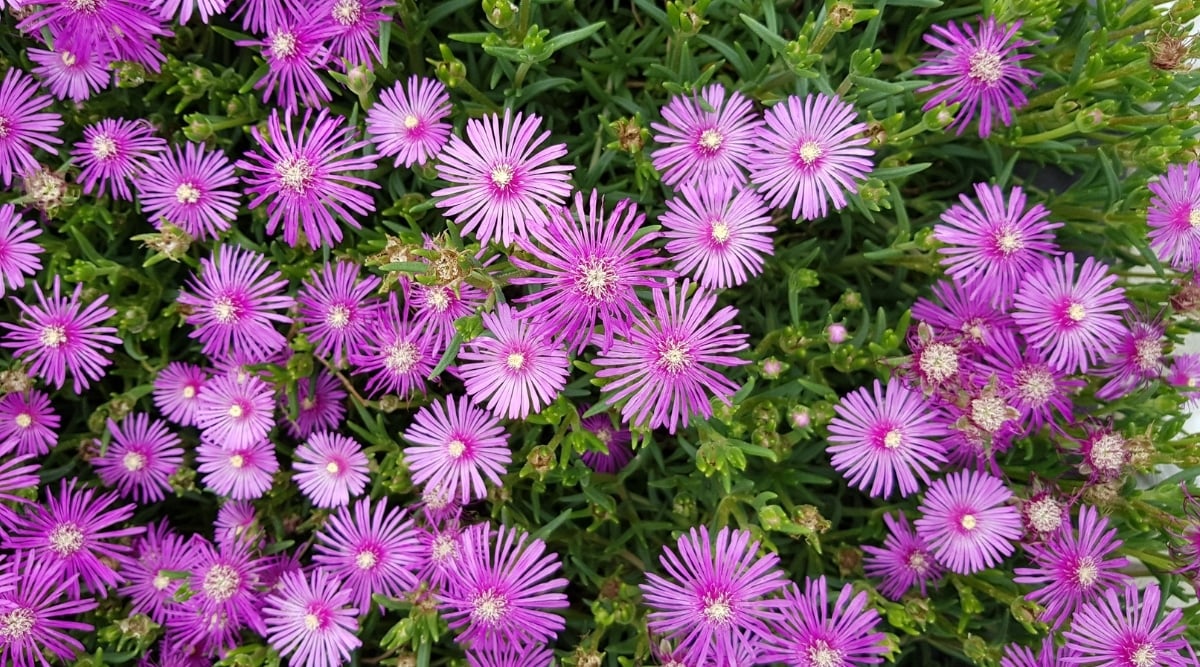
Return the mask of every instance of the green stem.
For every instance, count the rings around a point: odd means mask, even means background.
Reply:
[[[528,31],[531,24],[532,12],[533,4],[532,0],[522,0],[518,9],[519,15],[519,39],[523,40]]]
[[[1073,122],[1054,129],[1031,135],[1023,136],[1017,139],[1015,143],[1019,145],[1029,145],[1057,139],[1079,133],[1079,127]]]
[[[810,45],[809,52],[815,55],[820,55],[836,33],[836,25],[827,15],[826,18],[817,34]]]
[[[1139,59],[1122,67],[1100,74],[1093,79],[1093,84],[1118,79],[1125,76],[1135,74],[1144,73],[1146,64],[1144,60]]]
[[[474,101],[486,107],[489,112],[499,112],[500,108],[489,98],[480,91],[468,80],[464,78],[456,87],[456,89],[463,91]]]

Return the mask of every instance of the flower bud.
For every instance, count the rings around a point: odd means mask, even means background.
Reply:
[[[508,0],[483,0],[483,10],[489,22],[495,27],[502,30],[509,28],[514,22],[516,18],[518,10],[517,6]]]
[[[363,65],[357,65],[347,73],[347,88],[356,95],[362,97],[368,95],[373,88],[376,78],[374,72]]]
[[[837,323],[833,323],[827,327],[826,333],[830,343],[834,345],[838,345],[846,341],[848,333],[844,325]]]

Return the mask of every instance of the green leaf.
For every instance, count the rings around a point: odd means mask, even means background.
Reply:
[[[757,36],[774,51],[780,54],[786,54],[788,45],[788,41],[753,18],[743,13],[738,16],[751,30]]]
[[[891,179],[901,179],[921,172],[930,167],[933,163],[923,162],[906,165],[877,169],[870,175],[884,181]]]
[[[571,44],[584,40],[594,34],[607,24],[605,21],[600,21],[584,27],[554,36],[544,44],[550,54]]]

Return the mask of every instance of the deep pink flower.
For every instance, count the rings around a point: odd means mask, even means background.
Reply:
[[[346,606],[351,602],[351,592],[344,587],[324,569],[316,568],[308,576],[300,571],[284,573],[275,591],[266,598],[263,611],[266,621],[268,642],[283,656],[288,657],[290,664],[312,667],[340,667],[350,661],[352,651],[362,644],[356,635],[358,609]]]
[[[461,361],[460,369],[468,396],[477,404],[486,403],[488,409],[498,416],[513,419],[521,419],[539,412],[556,398],[565,385],[570,371],[568,359],[562,347],[551,340],[548,328],[543,323],[522,318],[506,304],[499,304],[495,313],[485,313],[482,318],[486,334],[466,343],[458,356]]]
[[[376,319],[367,330],[365,340],[355,348],[350,348],[350,362],[356,374],[368,374],[367,391],[374,396],[391,393],[407,398],[419,393],[424,393],[427,378],[441,355],[434,350],[429,339],[409,318],[406,308],[402,310],[397,301],[397,293],[393,292],[389,296],[389,301],[377,311]]]
[[[40,484],[39,473],[41,466],[33,462],[35,457],[27,455],[19,455],[0,459],[0,502],[0,529],[0,535],[3,535],[3,526],[12,526],[21,520],[15,509],[30,503],[29,496],[35,494]]]
[[[235,542],[217,547],[199,536],[194,536],[190,545],[193,555],[187,583],[193,595],[168,618],[168,629],[176,634],[181,643],[190,643],[209,649],[224,651],[231,649],[239,628],[246,626],[261,635],[266,634],[266,628],[262,618],[262,596],[258,589],[261,582],[265,561],[255,556],[246,542]]]
[[[443,492],[465,504],[486,498],[487,492],[484,477],[498,487],[512,457],[507,442],[507,435],[497,419],[489,412],[477,407],[464,397],[448,396],[444,401],[420,409],[403,437],[410,445],[402,451],[412,475],[413,483],[432,488],[440,488]]]
[[[610,414],[604,413],[586,417],[582,416],[590,406],[580,405],[581,425],[583,429],[594,436],[608,451],[586,451],[581,454],[581,458],[586,465],[597,473],[616,474],[626,466],[634,457],[634,453],[630,445],[632,438],[631,432],[623,424],[619,426],[615,425]]]
[[[475,314],[486,301],[487,293],[464,282],[459,283],[453,287],[434,285],[429,286],[411,281],[405,288],[407,302],[414,312],[414,323],[421,327],[435,349],[444,350],[456,334],[455,321],[460,318]]]
[[[264,537],[263,530],[258,521],[258,517],[252,502],[244,500],[229,500],[222,502],[214,524],[214,540],[221,547],[233,542],[243,541],[260,548],[264,543]]]
[[[406,83],[398,82],[391,88],[381,91],[380,99],[367,114],[366,129],[380,155],[396,157],[395,165],[409,167],[426,164],[439,154],[449,140],[452,127],[446,120],[451,112],[450,98],[444,85],[435,79],[424,78],[413,74]]]
[[[233,166],[224,152],[219,149],[210,150],[199,144],[189,142],[183,149],[176,147],[151,157],[142,176],[137,181],[138,199],[144,213],[155,227],[161,229],[164,220],[178,227],[197,240],[215,239],[219,233],[229,229],[237,214],[239,194],[235,187],[238,182]]]
[[[1110,588],[1101,599],[1085,605],[1073,616],[1071,627],[1063,633],[1067,647],[1077,653],[1064,659],[1065,664],[1099,667],[1194,667],[1197,663],[1195,653],[1183,635],[1187,628],[1183,621],[1183,609],[1175,608],[1161,616],[1161,591],[1156,583],[1148,584],[1140,596],[1137,584],[1130,580],[1122,592]]]
[[[697,96],[674,95],[661,111],[666,123],[651,123],[654,141],[662,146],[651,153],[654,168],[662,172],[664,185],[677,186],[683,185],[700,186],[722,184],[740,188],[746,181],[746,165],[757,148],[763,124],[748,98],[735,90],[730,95],[720,83],[713,83],[704,87]]]
[[[252,375],[240,377],[233,372],[210,380],[199,394],[196,412],[196,422],[206,439],[226,447],[238,447],[259,442],[266,438],[274,424],[274,388],[258,376]]]
[[[66,663],[73,660],[85,650],[81,642],[67,632],[90,633],[95,629],[92,625],[77,620],[97,607],[97,601],[91,597],[80,599],[69,594],[78,590],[78,578],[73,574],[64,575],[56,563],[39,557],[32,552],[20,552],[5,562],[0,572],[0,616],[0,663],[14,667],[45,667],[50,664],[46,659],[47,651]]]
[[[157,374],[154,383],[153,398],[155,404],[167,419],[181,426],[196,426],[195,416],[199,401],[199,394],[208,380],[208,373],[197,365],[179,362],[171,362]]]
[[[417,529],[417,538],[419,545],[419,560],[414,567],[418,580],[426,582],[434,593],[443,589],[452,575],[458,568],[462,557],[462,535],[463,529],[457,517],[439,522],[433,522],[428,527]]]
[[[36,95],[39,89],[37,83],[32,77],[15,67],[10,67],[0,83],[0,178],[6,188],[12,184],[13,176],[22,176],[36,171],[41,167],[33,155],[34,148],[41,148],[57,156],[56,146],[63,141],[56,136],[62,124],[61,116],[56,113],[45,111],[52,103],[50,95]]]
[[[1005,646],[1005,652],[1000,662],[1000,667],[1061,667],[1068,662],[1068,658],[1073,657],[1076,653],[1069,647],[1056,648],[1053,637],[1047,637],[1043,642],[1041,649],[1036,657],[1029,648],[1013,645]]]
[[[499,647],[483,647],[469,650],[466,655],[468,667],[550,667],[554,659],[554,652],[548,647],[537,644],[530,645],[524,644],[518,644]]]
[[[298,411],[294,420],[287,413],[286,396],[279,396],[289,433],[295,438],[304,439],[319,430],[337,430],[346,416],[345,398],[349,395],[341,382],[328,371],[321,368],[314,377],[297,380],[296,405]]]
[[[915,523],[917,534],[930,548],[937,560],[953,573],[969,574],[995,566],[1014,551],[1014,542],[1022,536],[1021,518],[1017,509],[1007,503],[1013,494],[1000,479],[986,473],[964,470],[936,481],[930,485],[919,508],[922,515]]]
[[[143,174],[150,158],[163,152],[167,147],[166,141],[154,135],[154,127],[144,119],[132,120],[107,118],[84,128],[83,140],[75,144],[72,155],[82,169],[78,177],[86,194],[104,195],[106,190],[111,197],[118,200],[133,201],[133,196],[130,184]]]
[[[1174,164],[1168,165],[1166,173],[1147,186],[1152,195],[1147,214],[1150,245],[1160,259],[1180,271],[1188,272],[1200,269],[1200,164],[1193,162],[1185,165]]]
[[[1094,371],[1094,376],[1110,378],[1095,394],[1100,400],[1115,400],[1125,396],[1139,387],[1159,378],[1163,371],[1163,347],[1166,342],[1165,327],[1161,321],[1146,321],[1137,316],[1127,317],[1127,329],[1113,350],[1104,357],[1103,366]]]
[[[327,84],[318,73],[328,62],[330,55],[325,41],[333,34],[334,26],[326,23],[327,17],[310,15],[308,6],[301,4],[278,21],[267,26],[266,38],[235,42],[239,47],[260,48],[267,67],[265,75],[255,84],[254,89],[263,91],[262,102],[290,115],[302,108],[309,110],[323,108],[332,98]]]
[[[137,413],[126,417],[120,425],[109,419],[106,423],[112,440],[102,455],[92,461],[99,477],[107,486],[116,486],[122,496],[143,504],[162,500],[171,489],[169,478],[177,472],[182,464],[184,452],[179,437],[169,431],[163,422],[150,420],[145,413]]]
[[[666,250],[673,255],[678,271],[689,274],[705,288],[725,288],[738,286],[761,273],[764,265],[764,256],[773,255],[773,235],[775,228],[763,199],[751,189],[734,190],[729,181],[703,182],[700,186],[682,185],[678,196],[666,201],[667,211],[658,219],[664,227],[663,236],[667,239]]]
[[[73,34],[66,31],[52,35],[54,50],[32,48],[28,50],[30,60],[37,64],[33,71],[49,88],[52,94],[60,100],[70,99],[74,102],[81,102],[107,87],[112,79],[109,67],[111,60],[105,45],[95,40],[92,34]]]
[[[232,18],[236,20],[240,17],[242,27],[246,30],[253,33],[266,33],[270,28],[281,24],[289,17],[304,9],[295,7],[300,0],[241,0],[239,9],[234,14]]]
[[[331,508],[348,504],[352,497],[362,494],[368,481],[368,460],[360,444],[348,437],[329,432],[320,432],[313,435],[302,445],[296,448],[293,479],[303,493],[316,507]]]
[[[47,394],[32,389],[25,392],[12,392],[0,397],[0,456],[14,451],[19,455],[44,456],[57,444],[60,419],[53,409]]]
[[[392,21],[392,17],[381,10],[391,6],[387,0],[325,0],[317,11],[317,19],[324,23],[331,19],[330,30],[331,34],[326,37],[331,58],[347,71],[357,65],[370,67],[381,58],[378,45],[381,24]]]
[[[191,568],[195,553],[191,547],[189,539],[175,533],[163,521],[149,526],[147,532],[134,540],[132,552],[120,560],[120,571],[127,583],[119,589],[119,594],[131,600],[134,613],[144,613],[157,623],[164,624],[167,619],[167,611],[175,602],[174,596],[184,582],[182,578],[168,576],[169,571],[185,571]]]
[[[830,665],[856,666],[883,663],[882,656],[890,651],[885,645],[885,635],[877,630],[880,620],[878,612],[868,606],[868,595],[864,592],[855,593],[851,584],[843,586],[830,611],[827,580],[821,575],[815,580],[807,579],[803,593],[794,583],[784,588],[783,599],[776,601],[777,616],[770,632],[763,636],[758,660],[762,662],[774,661],[802,667],[826,667]]]
[[[225,12],[230,0],[153,0],[153,7],[157,9],[160,18],[166,21],[177,20],[180,25],[187,24],[194,13],[198,13],[201,22],[207,25],[212,17],[221,15]]]
[[[83,3],[76,0],[44,0],[37,3],[40,8],[18,24],[18,28],[27,34],[35,34],[46,26],[54,33],[88,36],[95,40],[103,40],[116,60],[134,60],[156,73],[165,58],[155,41],[155,37],[169,35],[154,13],[149,11],[148,2],[129,0],[89,0]]]
[[[24,286],[26,276],[34,276],[43,267],[38,257],[43,251],[40,245],[32,241],[42,234],[39,225],[32,220],[23,220],[11,204],[0,205],[0,297],[4,296],[6,285],[8,289],[17,290]]]
[[[1015,332],[1006,332],[993,338],[992,343],[985,352],[978,371],[986,377],[995,376],[1007,393],[1009,401],[1021,414],[1020,419],[1028,433],[1039,431],[1044,424],[1054,424],[1057,418],[1069,423],[1075,419],[1071,395],[1086,384],[1083,380],[1069,378],[1066,374],[1047,363],[1044,354],[1031,346],[1022,343]]]
[[[865,551],[864,570],[868,576],[882,580],[878,590],[891,600],[900,600],[914,585],[918,586],[922,597],[926,596],[928,584],[940,579],[944,571],[925,542],[913,531],[906,516],[901,513],[894,515],[889,513],[882,516],[890,532],[881,547],[866,545],[861,548]]]
[[[346,358],[348,349],[356,348],[365,340],[374,322],[380,303],[374,294],[381,280],[373,275],[360,276],[361,266],[352,262],[325,263],[320,272],[312,270],[308,279],[302,284],[298,298],[299,309],[298,318],[304,334],[314,346],[314,352],[321,357],[331,357],[334,364],[341,364]]]
[[[272,486],[274,474],[278,471],[279,465],[272,442],[261,440],[238,445],[220,445],[204,440],[196,451],[196,460],[205,488],[215,493],[237,500],[252,500],[262,497]]]
[[[418,547],[413,523],[405,509],[394,506],[389,509],[386,497],[376,502],[364,497],[352,505],[340,507],[317,533],[314,562],[337,576],[352,593],[352,604],[364,612],[372,607],[372,595],[398,598],[416,587],[417,581],[412,571],[417,562]]]

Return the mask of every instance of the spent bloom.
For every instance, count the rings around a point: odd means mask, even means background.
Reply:
[[[725,184],[740,188],[746,181],[745,167],[757,146],[762,125],[749,98],[736,91],[729,95],[720,83],[713,83],[704,87],[698,96],[674,96],[662,110],[665,123],[651,123],[655,141],[662,146],[651,154],[654,168],[662,172],[663,183],[671,186],[688,185]]]
[[[233,165],[223,151],[188,142],[182,149],[178,146],[149,158],[145,171],[137,181],[138,199],[144,213],[157,228],[161,229],[163,219],[198,240],[215,239],[219,233],[229,229],[237,214],[239,197],[238,182]]]
[[[412,75],[407,82],[398,82],[391,88],[382,91],[378,102],[368,112],[366,120],[367,132],[380,155],[395,157],[395,165],[409,167],[426,164],[439,154],[449,140],[452,127],[447,120],[451,111],[450,98],[443,83],[433,79]]]
[[[343,587],[337,579],[324,569],[316,568],[309,575],[299,571],[291,571],[283,574],[274,591],[265,599],[263,611],[269,644],[293,664],[309,667],[340,667],[350,661],[352,651],[362,644],[356,635],[358,609],[347,606],[351,600],[351,592]]]
[[[1072,617],[1071,627],[1062,634],[1067,646],[1077,653],[1065,659],[1066,664],[1101,667],[1194,667],[1196,658],[1183,634],[1186,628],[1182,620],[1183,609],[1175,608],[1160,618],[1161,592],[1157,584],[1150,583],[1140,595],[1136,582],[1129,581],[1120,592],[1114,588],[1107,590],[1102,598],[1084,606]]]
[[[930,548],[937,560],[953,573],[969,574],[994,566],[1014,551],[1014,542],[1023,535],[1020,511],[1006,503],[1013,495],[1001,480],[989,474],[970,470],[963,470],[936,481],[929,488],[919,508],[922,515],[915,523],[917,534]]]
[[[1151,247],[1161,260],[1168,263],[1177,270],[1188,272],[1200,269],[1200,164],[1193,162],[1185,165],[1173,164],[1168,166],[1166,173],[1157,180],[1148,184],[1148,188],[1152,195],[1147,214],[1147,221],[1150,228],[1148,235]]]
[[[878,612],[868,606],[868,595],[864,592],[855,593],[850,584],[843,586],[830,611],[828,586],[824,575],[814,580],[807,580],[803,592],[794,584],[785,588],[783,599],[776,601],[777,618],[770,632],[763,637],[759,659],[763,662],[774,661],[802,667],[853,666],[881,663],[888,649],[884,644],[885,635],[877,630],[880,619]]]
[[[53,101],[49,95],[37,95],[39,88],[37,83],[32,77],[15,67],[10,67],[0,82],[0,179],[6,188],[12,184],[14,176],[23,176],[36,171],[41,167],[33,155],[34,148],[40,148],[52,153],[56,153],[55,145],[63,143],[56,135],[63,122],[59,114],[46,111]]]
[[[868,545],[862,547],[865,553],[864,570],[868,576],[881,579],[880,592],[891,600],[899,600],[915,585],[919,587],[922,597],[926,597],[927,585],[941,577],[944,570],[922,538],[914,532],[905,514],[894,515],[890,513],[882,517],[890,532],[882,548]]]
[[[260,440],[238,445],[219,445],[204,439],[196,451],[196,465],[206,488],[220,495],[237,500],[252,500],[262,497],[272,486],[273,478],[279,467],[273,444],[267,440]]]
[[[1013,111],[1026,105],[1027,97],[1020,87],[1030,85],[1037,73],[1021,66],[1021,62],[1033,55],[1019,52],[1022,48],[1033,46],[1033,42],[1014,39],[1021,26],[1021,20],[1009,26],[999,23],[990,15],[985,21],[981,20],[977,28],[965,23],[961,25],[951,21],[946,25],[932,25],[932,32],[922,38],[935,49],[926,55],[926,63],[912,70],[915,74],[945,77],[916,92],[936,92],[922,107],[926,112],[942,104],[961,104],[952,127],[956,126],[960,135],[977,115],[979,136],[988,137],[997,117],[1005,127],[1013,123]]]
[[[141,503],[161,501],[171,489],[169,479],[182,465],[184,452],[178,436],[170,432],[162,421],[152,420],[143,412],[127,416],[120,425],[109,418],[107,425],[112,440],[103,454],[92,462],[104,484],[116,487],[121,495]]]
[[[702,287],[721,289],[741,285],[762,272],[765,257],[773,254],[773,235],[775,228],[762,197],[750,189],[735,190],[729,181],[712,181],[695,186],[682,185],[678,196],[666,201],[667,211],[658,219],[664,227],[663,235],[667,240],[666,249],[674,258],[678,271],[693,276]]]
[[[513,419],[521,419],[538,412],[553,401],[564,387],[570,370],[567,356],[561,345],[551,341],[548,328],[544,323],[517,317],[517,313],[506,304],[499,304],[495,313],[484,313],[483,326],[490,335],[481,336],[467,343],[459,355],[460,369],[468,396],[476,403],[486,402],[487,408],[498,416]]]
[[[58,431],[61,421],[53,409],[48,395],[40,391],[31,389],[24,392],[13,392],[0,396],[0,456],[14,451],[19,455],[42,456],[49,452],[58,441]]]
[[[426,381],[441,354],[434,349],[428,336],[411,321],[407,309],[399,306],[396,292],[392,292],[386,305],[377,310],[376,319],[368,328],[364,341],[355,347],[351,347],[349,357],[356,374],[369,374],[366,390],[373,395],[389,393],[405,398],[424,392]]]
[[[90,597],[81,598],[70,594],[78,588],[78,578],[73,574],[64,575],[55,562],[41,558],[32,552],[20,552],[6,561],[0,571],[0,619],[0,663],[14,667],[35,667],[48,665],[45,655],[47,651],[63,662],[72,662],[85,648],[70,632],[90,633],[94,629],[92,625],[75,620],[97,608],[97,601]]]
[[[349,504],[351,497],[362,494],[368,481],[367,470],[368,460],[360,445],[351,438],[330,432],[320,432],[313,435],[302,445],[295,449],[296,462],[294,466],[296,473],[293,478],[303,494],[312,500],[317,507],[330,508]]]
[[[417,562],[419,548],[412,520],[405,509],[393,506],[389,509],[386,497],[376,501],[364,497],[352,505],[340,507],[317,533],[314,562],[338,577],[352,594],[351,603],[364,612],[372,607],[371,597],[376,594],[396,598],[415,588],[417,581],[412,571]]]
[[[345,403],[348,393],[336,376],[324,369],[319,369],[314,377],[298,379],[296,386],[296,415],[294,419],[290,415],[285,415],[285,420],[288,431],[294,438],[303,439],[320,430],[336,430],[345,418],[346,410]],[[279,399],[282,408],[286,413],[288,400],[285,394],[280,394]]]
[[[156,406],[168,420],[182,426],[196,426],[196,412],[199,401],[198,396],[208,380],[208,374],[202,367],[182,362],[171,362],[157,374],[154,383],[153,398]]]
[[[154,127],[144,119],[132,120],[107,118],[95,124],[85,127],[82,140],[75,145],[72,155],[82,168],[78,178],[82,184],[84,193],[102,195],[107,190],[114,199],[129,201],[134,199],[129,185],[144,172],[151,157],[161,153],[166,149],[166,141],[154,135]]]
[[[592,435],[604,446],[607,451],[586,451],[581,454],[581,460],[596,473],[615,474],[625,467],[635,456],[631,447],[632,433],[623,426],[614,425],[612,416],[606,413],[583,417],[589,406],[580,406],[581,425],[584,430]]]
[[[404,457],[411,471],[413,483],[437,489],[465,504],[486,498],[487,492],[484,478],[499,487],[501,476],[511,461],[506,432],[492,413],[477,407],[464,397],[448,396],[445,401],[421,408],[403,437],[411,445],[404,449]]]
[[[1096,397],[1103,400],[1114,400],[1126,395],[1138,387],[1159,378],[1163,371],[1163,349],[1166,342],[1165,327],[1161,321],[1147,321],[1135,316],[1127,318],[1127,326],[1123,336],[1110,353],[1103,358],[1104,365],[1094,372],[1094,376],[1110,378],[1108,382],[1096,392]]]
[[[28,49],[30,60],[36,64],[33,73],[43,80],[55,97],[61,100],[69,99],[79,103],[108,86],[113,77],[109,69],[110,58],[104,44],[90,35],[59,32],[53,35],[53,50],[36,48]]]
[[[34,276],[43,267],[38,256],[44,251],[34,240],[42,233],[38,224],[31,220],[23,220],[11,204],[0,205],[0,298],[4,295],[6,287],[13,290],[20,289],[25,284],[26,276]]]
[[[325,263],[320,272],[312,269],[309,279],[302,284],[298,298],[299,310],[298,317],[302,332],[314,346],[314,353],[322,357],[332,357],[334,364],[340,364],[347,356],[347,352],[365,339],[372,325],[379,303],[372,295],[380,283],[379,277],[368,275],[360,278],[361,266],[353,262],[342,261],[335,263]]]

